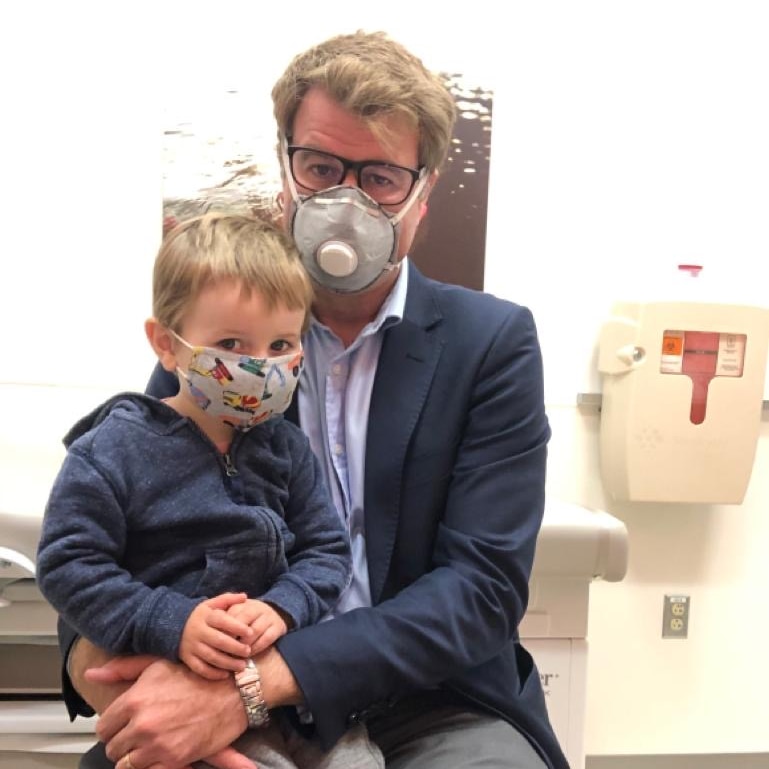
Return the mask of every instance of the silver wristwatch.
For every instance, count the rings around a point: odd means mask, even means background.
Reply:
[[[255,729],[265,726],[269,721],[269,712],[264,699],[259,671],[253,660],[248,658],[244,670],[233,673],[247,716],[249,729]]]

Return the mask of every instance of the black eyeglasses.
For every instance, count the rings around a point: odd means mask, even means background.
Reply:
[[[424,166],[417,170],[410,168],[378,161],[351,161],[333,154],[305,147],[290,145],[287,149],[290,170],[294,180],[298,185],[313,192],[318,192],[342,184],[350,170],[355,171],[358,186],[375,201],[382,205],[398,205],[408,198],[424,170]]]

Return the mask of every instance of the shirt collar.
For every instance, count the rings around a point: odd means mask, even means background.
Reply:
[[[398,276],[391,290],[376,315],[361,331],[358,337],[359,340],[377,333],[381,329],[402,322],[405,310],[408,286],[408,258],[404,257],[400,264]],[[313,327],[327,329],[325,325],[321,323],[313,315],[312,322]]]
[[[392,325],[395,323],[402,321],[405,310],[408,282],[408,258],[406,257],[401,262],[398,276],[394,285],[381,307],[377,315],[369,325],[372,327],[372,332],[376,332],[388,321],[387,325]]]

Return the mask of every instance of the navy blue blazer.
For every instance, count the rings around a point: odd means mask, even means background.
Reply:
[[[426,279],[411,263],[404,321],[386,330],[371,399],[365,463],[365,524],[372,607],[350,611],[333,620],[289,633],[278,641],[279,650],[295,675],[325,746],[334,743],[350,724],[366,718],[399,697],[414,691],[442,687],[511,723],[526,736],[552,769],[569,769],[549,721],[539,675],[531,657],[518,640],[518,627],[527,607],[529,578],[544,508],[546,448],[550,433],[544,406],[542,360],[534,321],[528,309],[486,294]],[[149,384],[149,391],[162,397],[171,392],[159,369]],[[286,416],[297,421],[295,403]]]

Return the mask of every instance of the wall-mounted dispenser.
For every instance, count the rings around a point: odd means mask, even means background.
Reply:
[[[763,307],[693,302],[617,303],[600,333],[598,363],[603,383],[600,445],[602,477],[606,491],[615,500],[741,504],[751,475],[760,427],[769,336],[769,309]]]

